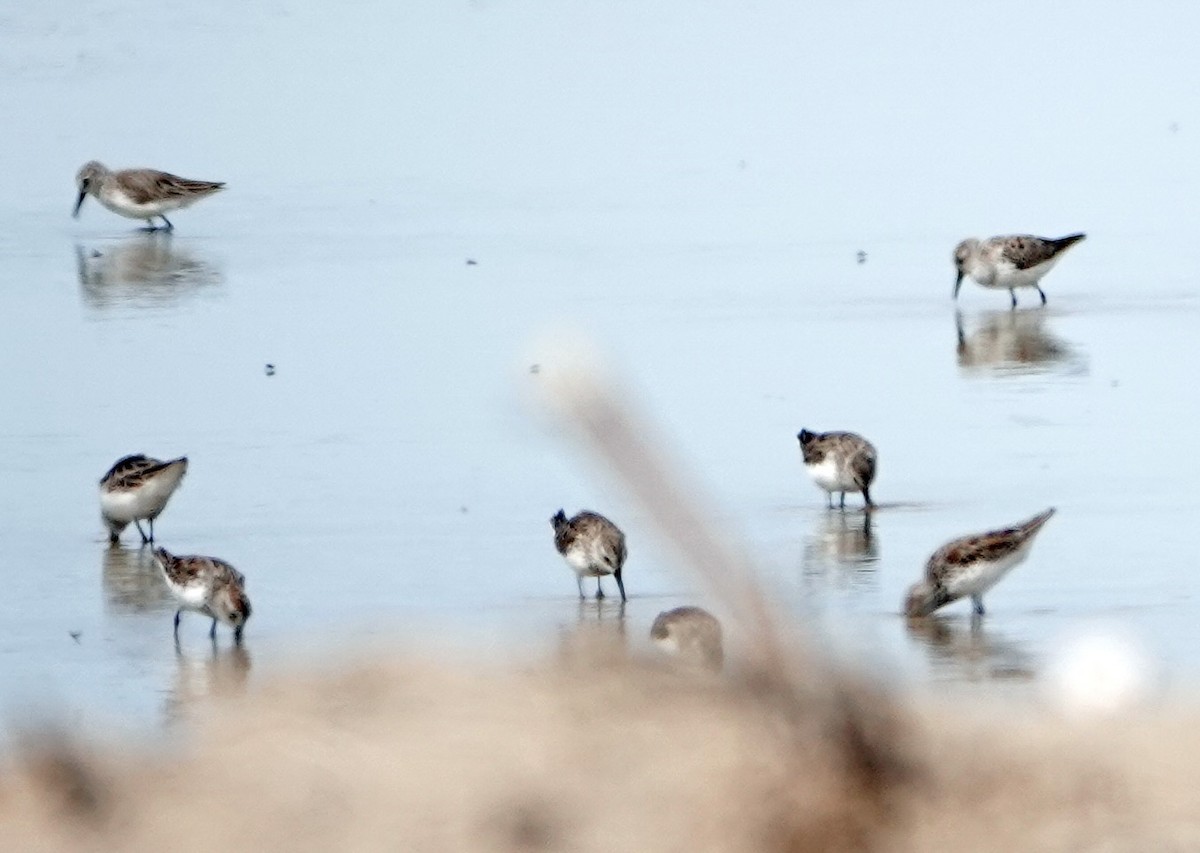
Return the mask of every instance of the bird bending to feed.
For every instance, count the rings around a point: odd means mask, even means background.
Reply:
[[[1013,527],[958,538],[942,546],[928,559],[923,580],[910,587],[905,604],[905,614],[910,617],[924,617],[946,604],[967,596],[972,598],[975,614],[984,614],[982,595],[1026,558],[1036,535],[1056,511],[1050,508],[1029,520]]]
[[[840,507],[845,508],[845,497],[847,492],[862,492],[867,510],[874,506],[869,494],[869,488],[875,477],[877,466],[877,453],[873,445],[861,436],[850,432],[838,432],[816,433],[803,429],[797,436],[806,468],[817,485],[828,493],[829,507],[832,508],[832,496],[836,491],[841,493]]]
[[[627,601],[622,578],[622,570],[627,554],[625,536],[617,526],[600,514],[585,510],[568,519],[561,508],[551,519],[555,534],[555,547],[576,574],[580,598],[585,598],[582,581],[583,577],[595,577],[597,581],[597,599],[604,597],[600,577],[613,574],[620,590],[622,601]]]
[[[148,223],[148,230],[155,230],[153,219],[157,217],[162,219],[168,232],[174,227],[165,214],[185,207],[222,189],[225,183],[186,179],[163,171],[142,168],[111,171],[96,160],[84,165],[77,174],[78,197],[73,213],[76,218],[86,197],[91,194],[107,209],[122,216],[133,219],[145,219]]]
[[[241,642],[243,629],[252,612],[250,602],[245,593],[245,577],[227,562],[214,558],[202,556],[174,556],[162,547],[155,549],[154,555],[166,582],[179,604],[174,620],[174,634],[177,640],[181,615],[184,610],[196,611],[212,618],[210,637],[215,639],[218,620],[232,627],[236,641]]]
[[[154,542],[154,521],[161,513],[172,495],[179,485],[188,467],[188,457],[182,457],[164,462],[141,454],[133,454],[118,460],[100,480],[100,501],[102,518],[109,530],[110,542],[116,544],[124,528],[131,522],[135,524],[144,543]],[[149,536],[144,532],[139,522],[142,518],[149,521]]]
[[[650,635],[655,645],[664,651],[677,656],[682,661],[691,666],[716,671],[721,669],[724,661],[722,631],[720,623],[715,616],[700,607],[684,606],[658,614],[652,625]]]
[[[1070,247],[1085,239],[1085,234],[1078,233],[1055,239],[1050,239],[1029,235],[995,236],[982,241],[975,238],[969,238],[959,243],[954,253],[957,274],[953,297],[957,299],[963,278],[968,275],[984,288],[1009,289],[1013,309],[1017,306],[1016,287],[1033,287],[1038,290],[1042,304],[1046,304],[1046,297],[1039,283]]]

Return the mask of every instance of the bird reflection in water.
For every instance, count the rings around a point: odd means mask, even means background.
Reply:
[[[611,596],[601,599],[578,600],[576,619],[573,625],[565,624],[559,625],[558,652],[560,659],[566,662],[596,663],[626,658],[628,645],[625,614],[625,602]]]
[[[874,565],[879,559],[878,541],[872,529],[872,513],[821,512],[815,527],[804,543],[802,558],[802,570],[806,577],[830,576],[838,581],[852,586],[869,582],[874,576]]]
[[[190,713],[212,699],[239,696],[245,692],[249,679],[251,659],[245,644],[228,645],[198,644],[196,648],[186,650],[177,643],[175,647],[177,665],[174,682],[165,701],[165,715],[168,722],[179,722],[187,719]]]
[[[1046,312],[1041,310],[1015,311],[1014,310],[981,312],[979,325],[969,335],[966,330],[962,312],[956,312],[957,358],[959,367],[965,370],[989,370],[993,372],[1021,374],[1064,369],[1068,372],[1086,372],[1086,361],[1067,343],[1046,330]]]
[[[909,638],[925,647],[928,654],[935,677],[946,680],[978,682],[983,681],[1032,681],[1036,674],[1031,657],[1020,645],[1004,638],[985,627],[984,620],[973,614],[969,619],[955,616],[936,616],[907,620],[906,627]]]
[[[214,288],[222,283],[222,274],[216,266],[175,243],[170,235],[161,233],[139,233],[119,242],[89,247],[77,244],[75,248],[79,281],[84,301],[92,307],[101,309],[121,305],[155,305],[170,304],[182,298]]]
[[[113,611],[129,614],[159,613],[173,610],[174,600],[153,560],[150,550],[145,548],[108,547],[104,550],[102,561],[102,580],[107,604]]]

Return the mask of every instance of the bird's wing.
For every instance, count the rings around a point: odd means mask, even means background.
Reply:
[[[1000,255],[1002,259],[1011,263],[1017,270],[1025,270],[1043,263],[1056,255],[1060,249],[1056,242],[1031,235],[1015,235],[1003,238]]]
[[[183,178],[173,174],[151,169],[137,169],[118,172],[119,187],[136,203],[145,204],[169,198],[176,198],[213,192],[222,188],[224,184],[220,182],[199,181]]]

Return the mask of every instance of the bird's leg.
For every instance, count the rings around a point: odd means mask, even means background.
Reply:
[[[865,503],[865,507],[866,511],[870,511],[875,507],[869,495],[869,491],[868,487],[863,486],[862,493],[864,497]]]
[[[1046,305],[1047,300],[1046,296],[1040,287],[1040,284],[1035,284],[1041,298],[1042,306]]]
[[[149,542],[152,543],[154,542],[154,518],[148,519],[149,531]]]
[[[166,231],[173,231],[174,226],[167,218],[165,215],[159,214],[160,217],[166,225]]]
[[[827,508],[831,510],[833,509],[832,492],[827,492]]]
[[[845,506],[845,499],[846,493],[843,491],[840,496],[840,501],[839,508],[844,510]]]
[[[212,624],[210,630],[209,636],[215,643],[216,637],[217,619],[213,616]]]
[[[143,544],[147,543],[153,540],[147,537],[140,525],[140,522],[136,519],[134,519],[135,526],[136,526],[138,531],[141,536]]]
[[[174,635],[177,641],[178,639],[178,633],[182,609],[177,609],[177,610],[174,619]]]
[[[1015,290],[1010,288],[1010,292],[1012,309],[1015,310],[1017,306],[1017,298],[1015,294]]]
[[[605,597],[602,587],[601,577],[597,574],[597,589],[596,598],[597,600],[602,599]]]
[[[986,614],[981,596],[975,595],[977,596],[972,596],[973,607],[974,613],[980,616]]]

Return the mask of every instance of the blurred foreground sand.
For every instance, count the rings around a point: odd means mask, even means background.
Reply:
[[[963,708],[908,701],[832,674],[813,672],[735,673],[719,678],[688,674],[610,654],[589,653],[510,670],[413,661],[366,662],[282,681],[243,698],[214,703],[186,755],[146,754],[49,740],[23,748],[0,781],[0,850],[747,850],[1114,850],[1200,850],[1200,743],[1193,710],[1079,725],[1054,718],[1028,704]]]

